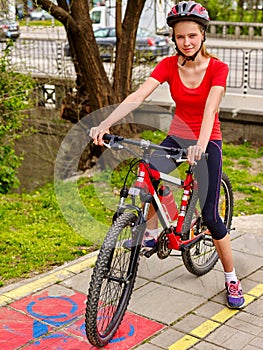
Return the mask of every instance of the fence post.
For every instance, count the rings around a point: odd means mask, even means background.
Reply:
[[[246,94],[247,94],[248,90],[248,81],[249,65],[249,51],[247,50],[245,51],[244,62],[244,82],[243,93]]]
[[[248,34],[250,39],[253,39],[254,35],[254,27],[250,26],[249,29]]]
[[[63,70],[62,69],[62,46],[61,42],[57,42],[57,64],[58,74],[61,75]]]
[[[237,40],[240,36],[241,32],[240,26],[236,26],[235,29],[235,36]]]
[[[227,30],[227,25],[225,24],[224,23],[223,28],[222,37],[225,38],[226,38]]]

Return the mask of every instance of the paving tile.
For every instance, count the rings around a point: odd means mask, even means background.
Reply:
[[[202,296],[206,298],[210,298],[217,294],[217,293],[221,291],[224,286],[224,277],[222,273],[218,271],[214,270],[211,271],[205,275],[199,277],[192,274],[188,272],[184,266],[176,269],[159,278],[158,281],[166,285],[186,291],[195,295]]]
[[[261,318],[253,315],[249,315],[248,313],[242,313],[239,315],[237,315],[231,319],[226,322],[226,326],[229,326],[245,333],[248,333],[255,336],[260,335],[262,332],[262,328],[263,322]]]
[[[184,333],[191,333],[191,331],[199,326],[206,321],[206,318],[190,313],[192,314],[189,314],[181,320],[177,322],[173,325],[173,328]]]
[[[157,257],[157,255],[153,255],[152,257],[148,258],[142,257],[139,264],[138,275],[139,276],[147,279],[154,280],[160,276],[161,276],[166,273],[183,264],[181,257],[178,257],[170,256],[166,259],[162,260]]]
[[[24,345],[32,339],[32,332],[29,332],[32,328],[33,321],[31,317],[22,313],[17,312],[9,308],[2,307],[0,310],[0,349],[10,350],[14,349],[18,349],[20,347]]]
[[[251,345],[249,344],[247,345],[241,349],[244,350],[257,350],[261,348],[259,348],[254,345]]]
[[[166,324],[170,324],[187,313],[204,303],[205,298],[198,296],[191,295],[191,294],[152,282],[149,284],[137,290],[133,293],[129,308],[129,310],[155,320]]]
[[[207,341],[215,344],[219,346],[222,345],[227,349],[235,350],[239,350],[250,343],[254,338],[254,336],[245,332],[240,331],[228,326],[224,325],[221,326],[221,327],[217,329],[211,334],[206,338]]]
[[[70,350],[74,349],[83,350],[92,350],[93,347],[85,340],[72,336],[70,336],[62,332],[54,332],[37,340],[31,344],[26,345],[28,346],[23,347],[23,349],[30,350],[34,350],[39,349],[43,350],[48,349],[57,349]]]
[[[208,343],[210,342],[203,341],[201,340],[198,344],[193,347],[192,346],[192,350],[219,350],[226,349],[225,347],[216,345],[214,344]]]
[[[70,288],[82,293],[86,295],[88,290],[91,277],[92,273],[92,269],[89,269],[85,271],[67,279],[61,282],[60,285],[62,285],[68,288]]]
[[[11,308],[21,311],[38,320],[41,322],[43,321],[55,327],[61,327],[73,321],[77,317],[85,313],[86,297],[85,295],[59,285],[53,285],[53,286],[14,302],[10,304]]]
[[[168,328],[166,329],[155,337],[155,338],[151,340],[151,344],[153,344],[157,346],[163,347],[166,349],[173,344],[183,337],[185,334],[170,328]]]
[[[234,319],[237,320],[241,320],[239,321],[244,322],[252,326],[254,325],[257,327],[261,327],[259,328],[263,329],[263,318],[259,316],[251,314],[248,311],[247,313],[248,307],[246,307],[243,311],[235,315]]]
[[[142,287],[143,286],[151,282],[148,281],[150,280],[144,279],[146,278],[141,278],[137,276],[134,287],[134,291],[135,290]]]
[[[156,346],[151,343],[146,343],[141,345],[140,345],[133,348],[135,350],[135,349],[138,350],[155,350],[166,349],[163,347]]]
[[[263,318],[263,297],[260,298],[246,307],[246,312],[250,313],[259,317]]]
[[[259,256],[263,257],[263,231],[262,234],[256,233],[249,233],[232,241],[232,248],[235,250],[253,255],[254,256]]]
[[[248,277],[250,279],[248,280],[252,280],[256,282],[262,283],[263,281],[263,269],[259,269],[259,270],[252,274]]]
[[[257,337],[253,337],[255,338],[249,342],[251,343],[247,344],[252,347],[253,350],[258,349],[263,349],[263,342],[262,338]]]
[[[221,311],[224,307],[224,306],[218,303],[211,301],[207,301],[206,303],[195,310],[194,313],[195,315],[207,318],[208,319],[212,318],[214,315]]]
[[[245,252],[237,251],[233,249],[233,253],[235,269],[238,277],[239,278],[241,279],[250,275],[261,268],[263,265],[263,260],[262,256],[258,256],[249,254]],[[263,248],[262,246],[262,250],[263,252]]]
[[[12,302],[13,301],[12,299],[7,297],[4,295],[0,295],[0,306],[5,306]]]
[[[252,231],[252,232],[256,232],[262,235],[263,235],[263,215],[255,214],[256,215],[245,216],[233,217],[233,226],[237,226],[237,230],[241,232],[248,233]]]

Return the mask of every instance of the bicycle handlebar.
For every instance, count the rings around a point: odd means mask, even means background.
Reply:
[[[165,156],[167,157],[169,156],[172,158],[176,158],[172,156],[176,156],[175,155],[181,160],[179,161],[183,161],[187,160],[187,149],[168,147],[163,146],[152,143],[148,140],[143,139],[139,140],[130,139],[120,136],[107,133],[103,135],[103,140],[105,141],[109,141],[109,148],[112,148],[113,145],[119,145],[119,147],[121,143],[124,143],[140,147],[141,148],[147,150],[147,149],[154,150],[160,150],[165,151],[170,154]],[[208,158],[208,154],[203,152],[202,157],[203,158]],[[89,133],[89,130],[86,132]],[[120,146],[119,149],[121,148]]]
[[[103,140],[108,141],[113,144],[116,143],[124,143],[132,145],[138,146],[143,149],[163,150],[168,152],[171,154],[176,154],[181,153],[179,154],[187,156],[187,149],[175,148],[162,146],[152,143],[148,140],[143,139],[139,140],[127,139],[126,138],[115,135],[109,134],[104,134],[103,136]]]

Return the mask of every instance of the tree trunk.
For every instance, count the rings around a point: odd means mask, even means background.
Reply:
[[[122,100],[131,92],[132,80],[132,71],[137,30],[140,18],[145,2],[145,0],[134,0],[128,2],[126,12],[123,22],[122,24],[119,12],[120,10],[117,6],[117,13],[116,17],[117,21],[116,26],[117,39],[116,56],[115,68],[113,76],[113,90],[118,93],[118,98]],[[121,4],[118,5],[121,7]]]
[[[122,16],[121,11],[122,6],[121,1],[116,1],[116,25],[117,35],[116,58],[112,84],[110,82],[102,62],[93,32],[91,20],[89,14],[89,8],[87,0],[72,1],[70,6],[68,6],[66,0],[58,0],[58,6],[47,0],[35,0],[34,3],[40,5],[64,25],[67,35],[70,47],[71,53],[77,76],[76,82],[77,92],[75,97],[76,105],[76,116],[75,120],[79,120],[90,111],[90,112],[109,105],[121,102],[131,91],[133,59],[137,28],[145,0],[129,0],[123,22],[121,20]],[[72,95],[68,105],[72,105]]]
[[[61,113],[61,117],[75,123],[91,112],[92,112],[107,106],[119,103],[131,92],[132,80],[132,71],[137,29],[142,11],[146,0],[128,0],[126,11],[122,22],[122,0],[116,1],[116,29],[117,33],[116,56],[115,67],[113,75],[113,81],[110,82],[104,67],[94,35],[91,20],[89,14],[89,6],[87,0],[70,1],[70,5],[68,5],[66,0],[57,0],[58,6],[48,0],[34,0],[34,4],[40,6],[51,14],[64,25],[66,31],[72,58],[77,76],[76,83],[76,93],[72,93],[65,96]],[[131,132],[131,123],[125,126],[121,126],[121,131],[123,135],[128,136]],[[94,153],[91,147],[86,153],[88,158],[91,159]],[[82,162],[87,165],[88,163],[86,159]],[[117,130],[120,132],[120,126]],[[101,115],[102,118],[106,116]]]

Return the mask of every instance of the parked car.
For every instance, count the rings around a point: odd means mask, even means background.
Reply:
[[[40,8],[38,8],[34,9],[34,10],[30,12],[30,20],[48,20],[53,19],[53,16],[46,11]]]
[[[0,41],[4,41],[8,39],[16,40],[20,35],[20,32],[19,25],[16,21],[12,20],[9,20],[5,18],[0,18]]]
[[[162,36],[151,33],[146,29],[138,28],[136,40],[135,55],[136,59],[152,60],[160,56],[165,56],[169,55],[170,47],[167,37]],[[101,28],[94,31],[95,38],[100,50],[100,55],[102,59],[107,60],[112,60],[114,55],[116,44],[116,32],[115,27],[104,27],[106,28]],[[64,56],[71,56],[70,51],[69,44],[67,43],[64,49]]]

